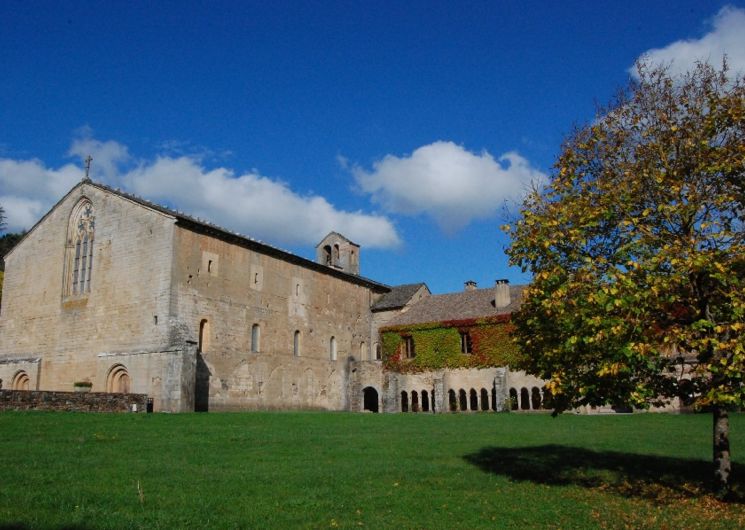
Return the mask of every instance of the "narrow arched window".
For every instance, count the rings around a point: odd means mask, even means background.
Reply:
[[[329,351],[330,359],[334,361],[337,360],[337,345],[335,337],[331,336],[329,343]]]
[[[90,292],[92,279],[95,218],[93,206],[88,199],[82,198],[72,210],[68,224],[68,231],[66,240],[65,263],[65,273],[64,292],[65,296],[77,296],[84,295]]]
[[[360,345],[360,354],[359,356],[360,360],[364,360],[368,359],[367,348],[366,349],[366,344],[363,340]]]
[[[382,349],[380,344],[375,342],[374,346],[375,356],[375,360],[382,360]]]
[[[209,347],[210,337],[209,328],[209,324],[208,320],[204,319],[200,321],[199,329],[198,342],[198,352],[201,353],[208,351]]]
[[[260,351],[260,328],[259,324],[253,324],[251,330],[251,352],[256,353]]]
[[[301,339],[300,332],[301,331],[297,330],[294,332],[293,343],[293,352],[294,356],[300,356],[301,352]]]

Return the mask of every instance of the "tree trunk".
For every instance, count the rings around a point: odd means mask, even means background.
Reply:
[[[729,492],[729,479],[731,468],[729,441],[729,421],[728,412],[724,407],[718,406],[713,407],[713,457],[715,481],[714,485],[715,493],[720,497],[726,496]]]

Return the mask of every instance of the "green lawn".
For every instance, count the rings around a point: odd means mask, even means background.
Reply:
[[[289,527],[338,528],[595,528],[600,527],[745,528],[745,504],[717,502],[703,491],[710,474],[711,420],[709,415],[562,416],[506,414],[390,415],[333,413],[153,414],[0,413],[0,528],[285,528]],[[745,452],[745,415],[732,416],[732,446],[736,456]],[[745,480],[745,459],[734,458],[739,488]]]

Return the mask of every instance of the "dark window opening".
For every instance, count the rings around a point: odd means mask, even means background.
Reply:
[[[530,408],[530,404],[529,393],[527,388],[523,387],[520,392],[520,406],[521,410],[529,410]]]
[[[542,404],[541,393],[539,388],[533,387],[531,391],[531,395],[532,409],[537,410],[541,409]]]
[[[467,395],[466,391],[464,389],[460,389],[459,392],[459,409],[462,411],[468,411]]]
[[[461,353],[466,354],[472,354],[472,340],[469,332],[460,332],[461,342]]]
[[[414,339],[410,336],[403,337],[403,342],[404,354],[405,358],[413,358],[416,356]]]
[[[379,413],[379,398],[378,393],[376,389],[372,387],[367,387],[363,389],[363,410],[370,411],[374,413]]]

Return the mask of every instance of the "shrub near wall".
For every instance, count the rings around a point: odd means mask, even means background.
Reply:
[[[493,317],[389,327],[381,329],[384,367],[388,370],[399,372],[410,373],[442,369],[467,368],[482,368],[515,365],[518,360],[519,352],[517,345],[513,343],[511,334],[512,326],[509,315],[502,315]],[[414,339],[415,357],[411,359],[405,358],[403,352],[403,344],[405,336],[410,336]],[[461,353],[461,332],[469,332],[472,343],[472,353],[468,354]]]

